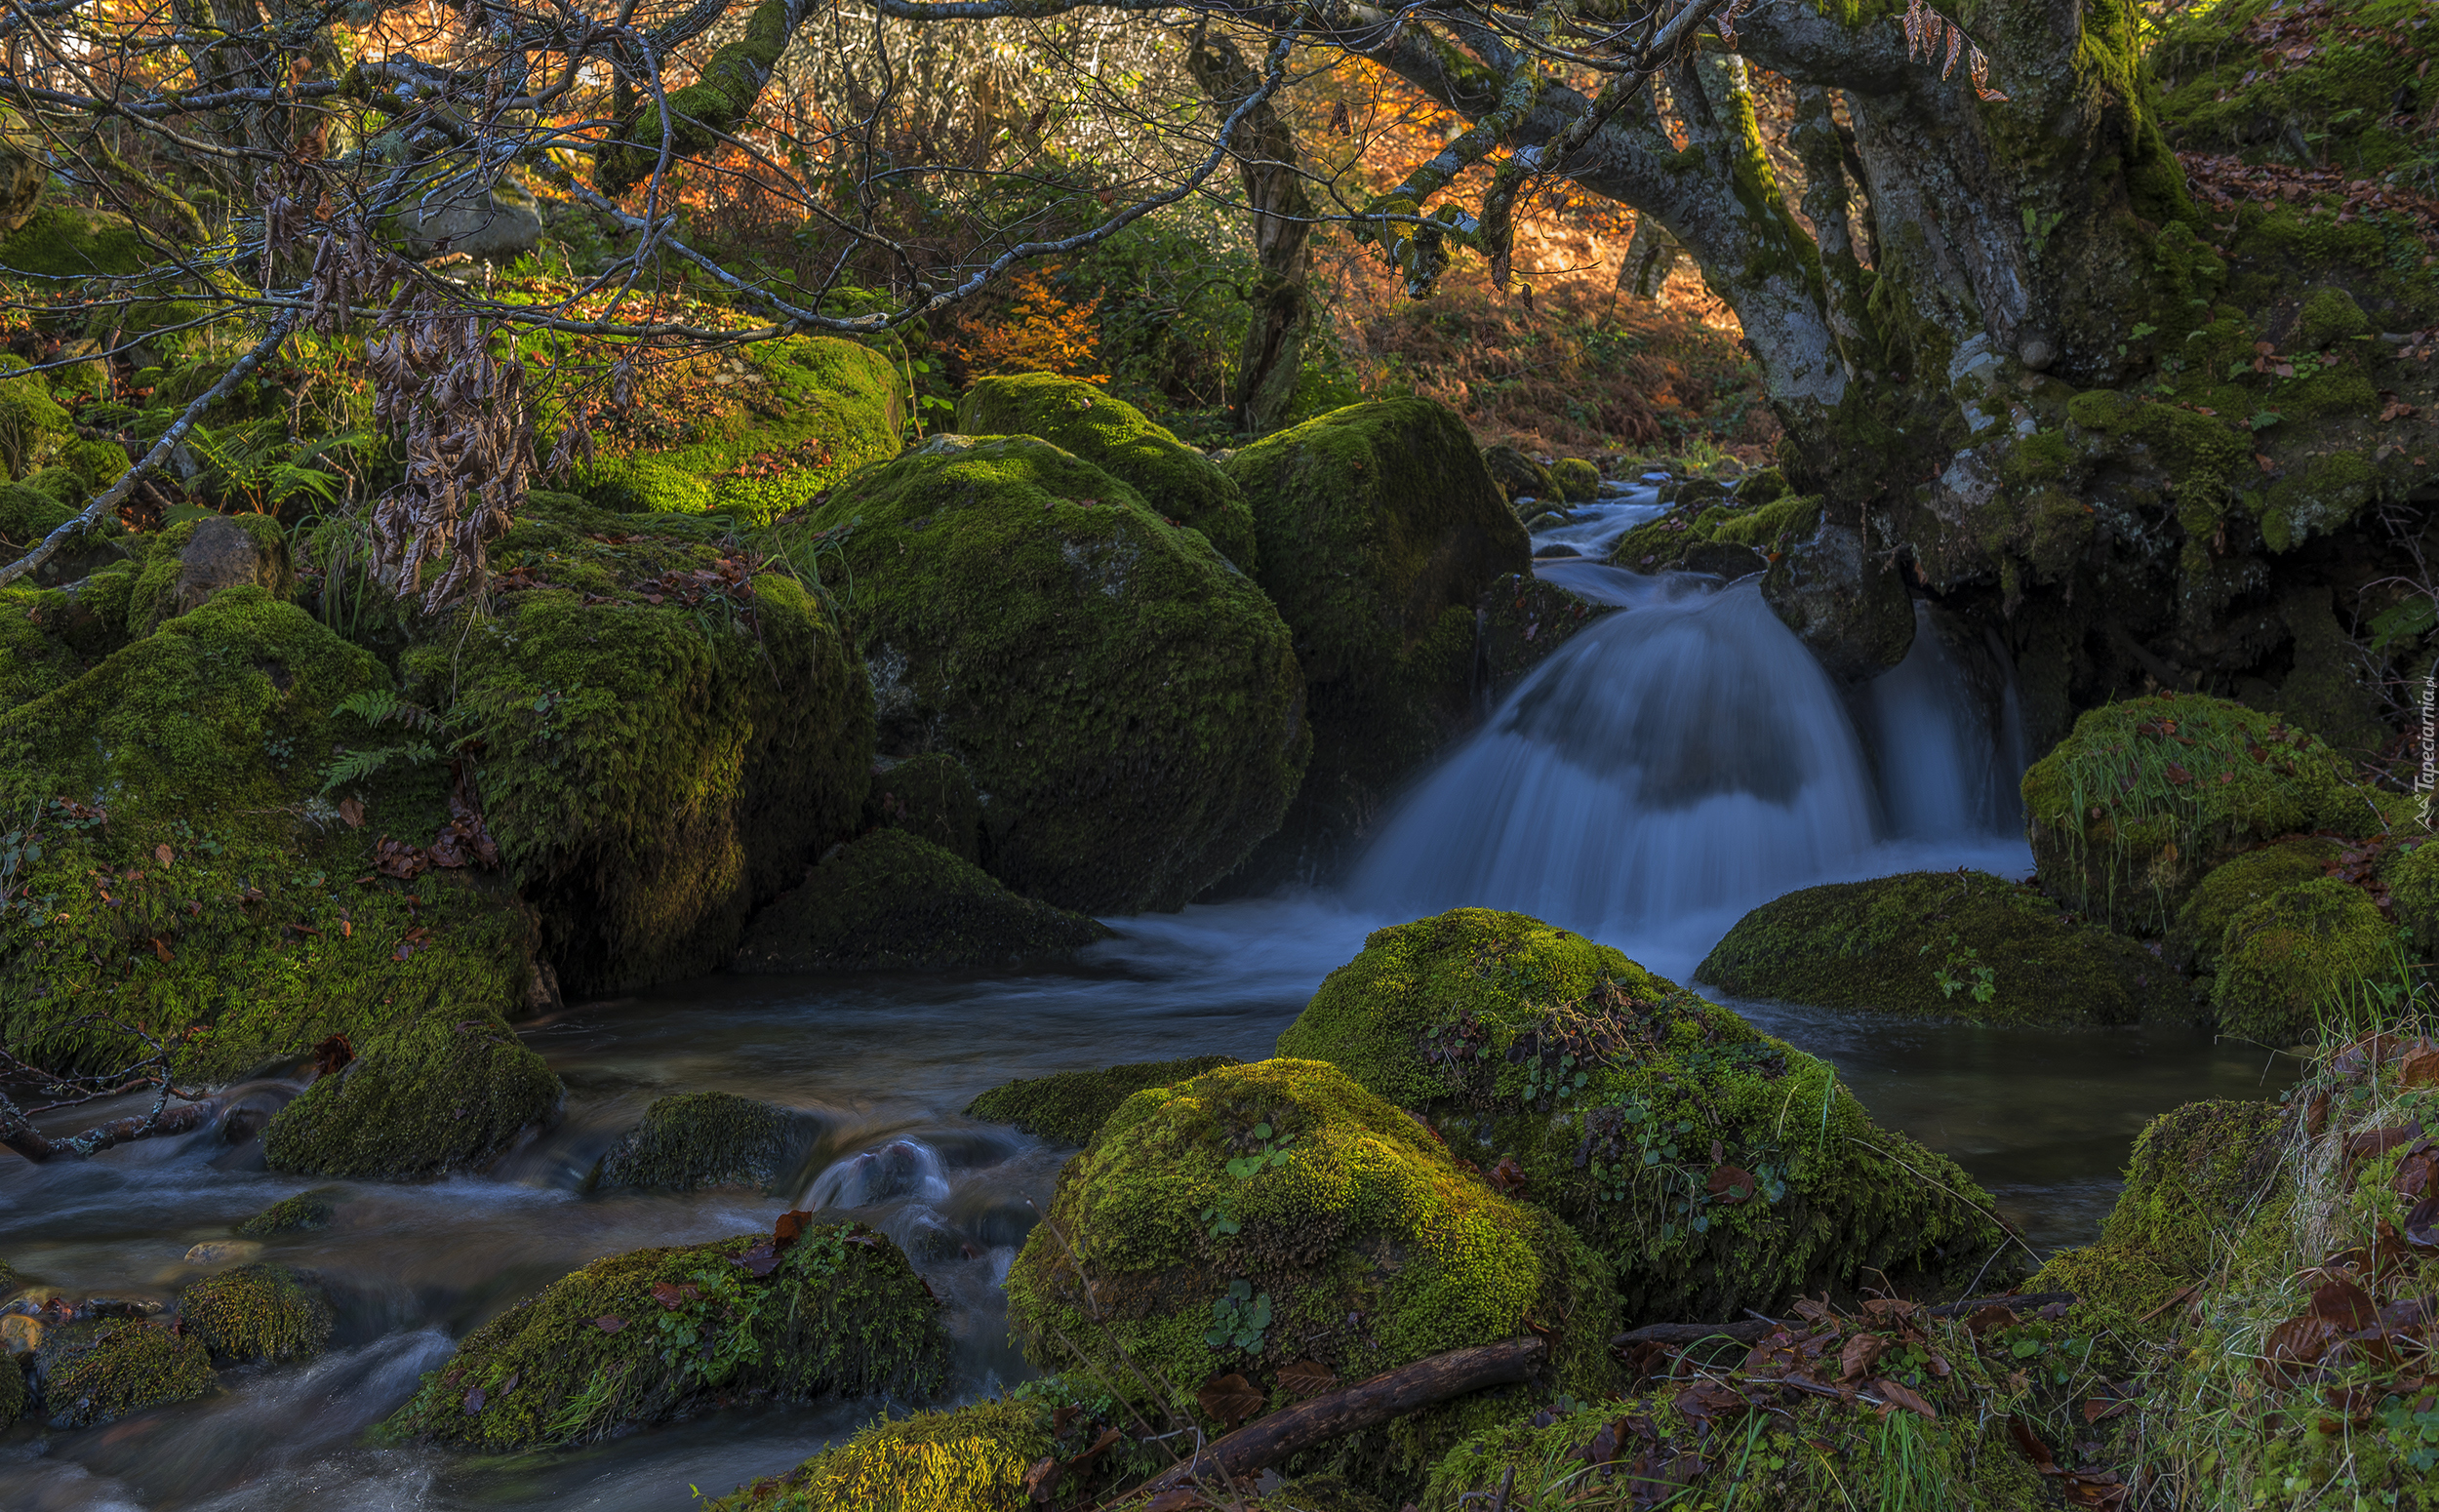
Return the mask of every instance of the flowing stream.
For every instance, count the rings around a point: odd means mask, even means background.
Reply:
[[[1261,899],[1116,922],[1120,936],[1061,973],[796,978],[714,976],[568,1011],[524,1030],[569,1084],[566,1117],[486,1174],[424,1185],[320,1183],[266,1173],[256,1140],[238,1135],[297,1090],[261,1083],[229,1099],[259,1116],[189,1136],[125,1145],[85,1164],[0,1163],[0,1253],[25,1274],[87,1293],[160,1297],[213,1268],[260,1256],[311,1273],[334,1298],[340,1330],[320,1361],[229,1373],[217,1398],[71,1433],[25,1420],[0,1437],[0,1506],[15,1512],[332,1512],[336,1509],[673,1508],[791,1466],[881,1410],[871,1402],[713,1414],[580,1452],[480,1457],[364,1441],[464,1333],[519,1296],[602,1254],[760,1229],[788,1206],[856,1214],[893,1234],[950,1305],[967,1396],[1028,1373],[1007,1341],[999,1285],[1068,1152],[960,1115],[972,1095],[1006,1079],[1207,1052],[1257,1059],[1371,929],[1461,903],[1519,908],[1602,939],[1681,981],[1742,911],[1797,886],[1920,867],[2028,870],[2013,791],[2025,758],[2004,662],[1926,611],[1908,660],[1854,696],[1842,695],[1746,582],[1631,575],[1584,562],[1544,565],[1547,577],[1619,609],[1578,633],[1410,792],[1343,892]],[[2011,1031],[1739,1003],[1759,1024],[1831,1059],[1876,1117],[1961,1160],[2037,1249],[2086,1241],[2108,1209],[2131,1137],[2154,1114],[2194,1097],[2271,1094],[2279,1070],[2190,1030]],[[659,1095],[715,1088],[811,1110],[824,1132],[777,1194],[583,1192],[598,1155]],[[308,1188],[338,1198],[333,1226],[249,1246],[229,1240],[231,1224]],[[1631,494],[1568,522],[1592,550],[1658,507]],[[56,1121],[63,1133],[119,1109]],[[190,1263],[199,1243],[230,1247]]]

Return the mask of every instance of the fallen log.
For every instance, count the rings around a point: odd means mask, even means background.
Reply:
[[[71,1137],[54,1139],[41,1134],[16,1107],[0,1096],[0,1147],[6,1147],[31,1162],[42,1163],[60,1156],[88,1158],[101,1151],[142,1137],[184,1134],[210,1124],[218,1105],[208,1100],[105,1122]]]
[[[1129,1493],[1132,1498],[1185,1487],[1201,1478],[1239,1477],[1261,1470],[1318,1443],[1383,1423],[1393,1418],[1469,1392],[1528,1380],[1546,1357],[1542,1340],[1529,1337],[1456,1350],[1426,1358],[1268,1414],[1204,1446],[1199,1452]]]
[[[1749,1345],[1759,1341],[1780,1327],[1801,1328],[1801,1320],[1778,1320],[1756,1317],[1730,1323],[1674,1323],[1647,1325],[1613,1337],[1609,1347],[1616,1354],[1645,1343],[1681,1347],[1719,1337]],[[2045,1293],[1977,1297],[1921,1309],[1919,1316],[1938,1318],[1963,1317],[1986,1306],[2001,1305],[2019,1310],[2030,1310],[2059,1303],[2072,1304],[2079,1299],[2073,1293]]]

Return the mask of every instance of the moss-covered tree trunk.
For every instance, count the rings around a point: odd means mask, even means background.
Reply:
[[[1292,126],[1269,100],[1261,100],[1249,111],[1234,139],[1239,176],[1252,215],[1259,276],[1249,299],[1249,326],[1229,387],[1228,404],[1239,430],[1251,435],[1266,434],[1287,422],[1293,407],[1311,312],[1308,240],[1315,209],[1304,188],[1302,159]],[[1260,76],[1228,38],[1206,29],[1197,30],[1187,55],[1187,66],[1210,103],[1223,118],[1259,88]]]

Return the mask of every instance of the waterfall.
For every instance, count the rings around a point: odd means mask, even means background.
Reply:
[[[1571,563],[1543,576],[1583,596],[1622,607],[1580,631],[1512,692],[1484,726],[1406,795],[1349,881],[1349,902],[1365,911],[1407,918],[1467,904],[1519,910],[1604,939],[1650,937],[1656,928],[1704,917],[1713,935],[1744,910],[1798,887],[1925,863],[1888,849],[1887,841],[1936,841],[1986,865],[1997,835],[2013,822],[2014,756],[1946,636],[1927,626],[1903,664],[1848,698],[1762,599],[1757,577],[1728,585],[1689,573],[1652,577]],[[1975,667],[1982,684],[2003,683],[2002,661]]]

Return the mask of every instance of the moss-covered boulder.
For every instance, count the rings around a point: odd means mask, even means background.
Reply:
[[[178,1311],[185,1332],[200,1340],[218,1363],[234,1364],[260,1360],[284,1361],[308,1359],[320,1354],[331,1333],[335,1317],[323,1294],[279,1264],[259,1263],[241,1266],[198,1281],[180,1293]]]
[[[1301,687],[1287,628],[1262,594],[1199,534],[1169,525],[1129,487],[1052,444],[1030,438],[938,436],[893,463],[861,473],[804,522],[772,531],[773,548],[804,556],[820,544],[839,553],[858,651],[871,673],[885,756],[954,753],[983,794],[984,864],[1015,892],[1096,914],[1178,907],[1233,867],[1280,822],[1308,750]]]
[[[124,1063],[134,1047],[108,1020],[143,1021],[176,1037],[180,1077],[221,1082],[272,1062],[296,1063],[323,1045],[327,1063],[346,1065],[287,1106],[264,1133],[274,1159],[310,1171],[325,1150],[350,1174],[434,1172],[483,1164],[557,1101],[556,1077],[505,1028],[533,982],[532,931],[494,873],[478,865],[433,866],[425,846],[450,824],[448,774],[435,764],[398,763],[369,776],[343,806],[322,795],[321,767],[335,747],[392,744],[340,703],[392,687],[379,660],[258,587],[234,587],[107,657],[71,682],[0,714],[0,808],[29,817],[44,852],[20,882],[32,907],[0,915],[0,1040],[61,1067]]]
[[[595,1261],[516,1304],[467,1336],[447,1366],[426,1374],[420,1392],[384,1424],[384,1434],[493,1452],[600,1442],[645,1425],[721,1405],[889,1394],[919,1398],[939,1389],[946,1379],[950,1349],[938,1302],[894,1244],[863,1225],[807,1226],[781,1248],[746,1235],[700,1245],[643,1250]]]
[[[292,1233],[312,1231],[327,1227],[336,1215],[337,1204],[333,1197],[319,1192],[306,1192],[281,1201],[236,1225],[235,1231],[240,1238],[261,1239]]]
[[[575,489],[593,503],[614,511],[691,514],[721,513],[757,525],[806,502],[860,467],[898,456],[905,427],[907,393],[902,377],[887,355],[860,343],[832,337],[801,336],[758,342],[670,366],[650,376],[620,434],[601,436],[601,454],[578,470]]]
[[[2069,918],[2036,889],[1984,873],[1959,870],[1820,886],[1790,893],[1746,914],[1696,968],[1695,978],[1739,996],[1907,1015],[1956,1015],[1990,1023],[2115,1024],[2193,1018],[2195,1008],[2187,982],[2154,952],[2100,926]]]
[[[1777,475],[1763,472],[1730,497],[1687,501],[1626,532],[1613,549],[1609,564],[1637,572],[1653,573],[1686,565],[1686,555],[1707,545],[1742,546],[1762,553],[1766,559],[1788,552],[1812,528],[1819,502],[1816,497],[1787,495],[1758,482]]]
[[[19,585],[0,589],[0,712],[21,704],[73,681],[90,665],[65,633],[75,617],[75,606],[64,594]]]
[[[1760,586],[1764,600],[1832,676],[1851,686],[1897,667],[1910,649],[1917,626],[1913,604],[1899,571],[1887,554],[1869,547],[1865,525],[1831,515],[1823,506],[1791,524],[1788,542],[1772,557]]]
[[[1827,1064],[1753,1028],[1736,1015],[1647,972],[1616,950],[1519,914],[1464,909],[1372,933],[1361,955],[1332,974],[1277,1044],[1281,1055],[1331,1061],[1374,1093],[1426,1120],[1454,1153],[1515,1182],[1523,1196],[1567,1219],[1612,1261],[1629,1320],[1717,1320],[1781,1310],[1797,1296],[1890,1282],[1935,1290],[1978,1275],[2005,1242],[1974,1181],[1950,1161],[1874,1124]]]
[[[126,617],[131,635],[145,636],[167,619],[190,612],[223,589],[242,586],[258,587],[277,600],[291,595],[296,581],[285,532],[271,515],[252,514],[191,520],[170,528],[152,544],[133,585]]]
[[[1126,1064],[1098,1071],[1063,1072],[1041,1078],[1017,1080],[980,1094],[965,1110],[966,1116],[988,1122],[1008,1124],[1052,1144],[1083,1145],[1129,1096],[1145,1089],[1169,1086],[1238,1061],[1225,1055],[1198,1055],[1164,1061]]]
[[[820,1135],[820,1122],[811,1115],[719,1091],[660,1096],[648,1107],[642,1120],[603,1155],[597,1184],[603,1187],[642,1186],[688,1190],[718,1186],[772,1187]]]
[[[2104,705],[2078,718],[2071,735],[2026,772],[2021,787],[2040,885],[2071,909],[2139,935],[2164,935],[2201,877],[2227,858],[2283,835],[2359,825],[2369,814],[2345,764],[2326,743],[2275,716],[2209,696],[2165,695]]]
[[[1113,933],[1091,917],[1015,895],[979,867],[905,830],[881,829],[839,848],[821,859],[802,886],[782,896],[755,919],[733,969],[752,973],[850,971],[896,968],[938,970],[1005,965],[1063,957]]]
[[[2210,997],[2221,1033],[2279,1048],[2315,1038],[2324,1022],[2342,1025],[2371,1009],[2365,986],[2390,973],[2404,962],[2392,926],[2361,887],[2327,877],[2293,885],[2232,915],[2222,936]]]
[[[52,202],[41,205],[14,231],[0,241],[0,277],[19,277],[57,282],[140,271],[152,261],[140,232],[126,218],[110,213]]]
[[[1533,500],[1537,507],[1561,497],[1558,485],[1550,469],[1520,449],[1510,445],[1501,444],[1483,449],[1482,456],[1486,469],[1514,506],[1523,500]]]
[[[2307,151],[2309,163],[2339,168],[2350,179],[2368,179],[2420,159],[2427,153],[2427,115],[2439,97],[2439,88],[2419,65],[2427,12],[2414,1],[2320,7],[2282,7],[2273,0],[2238,0],[2164,19],[2149,62],[2164,89],[2161,117],[2179,150],[2287,162],[2294,151]]]
[[[2391,852],[2379,875],[2390,892],[2392,913],[2399,926],[2407,932],[2414,949],[2425,960],[2439,954],[2439,847],[2427,833],[2420,833]]]
[[[569,993],[599,994],[718,969],[734,957],[751,912],[796,882],[822,848],[854,830],[868,788],[872,755],[871,692],[826,606],[786,569],[762,563],[716,525],[687,519],[611,515],[564,504],[527,513],[492,552],[503,586],[489,614],[455,613],[419,627],[403,658],[405,699],[426,711],[447,711],[451,737],[480,744],[480,792],[504,868],[539,914],[542,950]]]
[[[2342,842],[2324,836],[2292,836],[2237,855],[2204,873],[2181,906],[2164,940],[2166,956],[2201,977],[2215,972],[2225,931],[2234,916],[2294,885],[2321,878],[2343,850]]]
[[[1059,1448],[1050,1402],[1011,1397],[962,1407],[876,1420],[780,1478],[751,1485],[712,1503],[706,1512],[1029,1512],[1040,1504],[1032,1495],[1027,1473]]]
[[[958,429],[970,435],[1022,434],[1050,441],[1132,487],[1148,506],[1175,524],[1201,531],[1221,555],[1250,574],[1259,564],[1252,513],[1235,482],[1216,463],[1145,417],[1133,406],[1081,379],[1038,373],[979,379],[960,399],[957,411]]]
[[[980,865],[982,828],[981,799],[971,775],[952,753],[935,752],[902,759],[876,761],[872,784],[863,813],[863,828],[886,827],[900,829],[969,861]]]
[[[1553,1384],[1587,1397],[1607,1384],[1606,1341],[1618,1322],[1609,1268],[1560,1220],[1493,1190],[1410,1117],[1325,1063],[1283,1059],[1220,1068],[1129,1097],[1061,1173],[1049,1220],[1035,1229],[1006,1281],[1012,1328],[1034,1363],[1144,1391],[1149,1380],[1167,1400],[1145,1404],[1221,1429],[1195,1394],[1212,1378],[1237,1373],[1275,1408],[1294,1397],[1286,1377],[1317,1366],[1348,1382],[1449,1349],[1548,1332]],[[1464,1428],[1509,1412],[1514,1392],[1498,1390],[1426,1411],[1334,1445],[1334,1466],[1412,1481]]]
[[[1601,476],[1596,464],[1584,458],[1565,458],[1550,464],[1549,473],[1562,498],[1571,503],[1589,502],[1599,498]]]
[[[0,353],[0,482],[11,482],[38,470],[60,446],[74,437],[73,422],[66,411],[54,400],[41,382],[19,377],[29,365],[15,354]]]
[[[0,1432],[5,1432],[24,1413],[29,1397],[23,1370],[14,1358],[0,1358]]]
[[[1409,399],[1348,406],[1283,431],[1237,452],[1225,464],[1253,506],[1260,554],[1259,579],[1293,633],[1308,696],[1314,741],[1312,763],[1281,833],[1246,870],[1243,885],[1256,887],[1329,868],[1348,842],[1366,832],[1400,780],[1471,724],[1475,605],[1501,575],[1529,571],[1530,544],[1459,417],[1429,400]]]
[[[148,1408],[193,1400],[212,1393],[217,1381],[203,1341],[162,1323],[137,1319],[104,1319],[48,1330],[33,1368],[49,1421],[56,1428],[83,1428],[109,1422]]]

